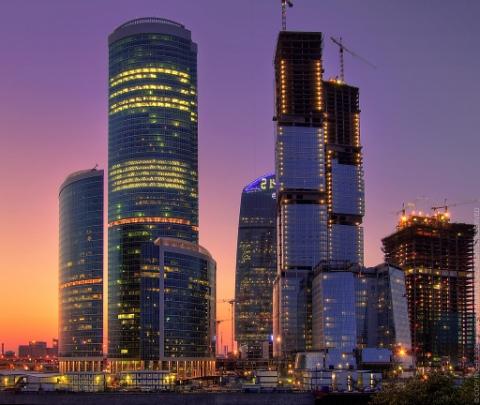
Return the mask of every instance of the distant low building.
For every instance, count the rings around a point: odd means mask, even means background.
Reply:
[[[18,350],[18,358],[24,358],[41,359],[46,358],[49,354],[49,348],[47,348],[47,343],[43,341],[30,341],[28,345],[19,345]]]
[[[15,352],[13,351],[6,351],[4,355],[6,357],[4,358],[10,359],[15,357]]]

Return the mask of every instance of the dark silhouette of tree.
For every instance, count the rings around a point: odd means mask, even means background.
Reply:
[[[456,386],[453,377],[442,374],[432,374],[425,378],[419,377],[410,379],[405,382],[400,382],[384,386],[384,389],[372,398],[371,405],[469,405],[474,404],[475,383],[480,387],[480,377],[477,376],[466,379],[461,386]]]

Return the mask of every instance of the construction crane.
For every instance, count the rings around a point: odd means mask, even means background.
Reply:
[[[216,301],[219,303],[227,303],[230,305],[231,315],[231,320],[230,318],[231,324],[231,350],[233,353],[234,349],[234,307],[237,302],[235,299],[223,299]]]
[[[222,322],[227,322],[230,320],[226,319],[222,319],[224,320],[216,320],[216,343],[217,347],[216,349],[220,348],[220,351],[223,350],[223,340],[221,334],[219,340],[219,327]]]
[[[449,204],[447,203],[447,199],[444,200],[444,204],[442,205],[436,206],[432,206],[431,209],[432,209],[434,214],[436,214],[439,209],[444,209],[445,213],[448,213],[448,209],[451,207],[455,207],[460,206],[472,204],[480,202],[480,199],[476,198],[478,199],[474,199],[455,203]]]
[[[410,209],[416,209],[418,201],[419,202],[423,201],[427,201],[431,200],[427,197],[425,196],[421,196],[416,198],[412,201],[404,202],[402,204],[402,208],[401,210],[389,212],[391,214],[397,215],[402,214],[402,216],[406,215],[407,210]]]
[[[231,317],[230,322],[231,320],[231,350],[233,353],[234,349],[234,314],[235,304],[243,303],[249,300],[245,299],[221,299],[216,301],[218,302],[216,303],[227,303],[230,305]]]
[[[340,63],[340,79],[342,83],[345,82],[344,59],[344,51],[348,53],[367,64],[368,65],[374,68],[376,68],[376,66],[364,58],[344,46],[341,36],[339,39],[333,38],[335,37],[330,37],[331,41],[339,47]]]
[[[293,7],[293,2],[290,0],[281,0],[282,10],[282,31],[286,31],[287,27],[287,7]]]

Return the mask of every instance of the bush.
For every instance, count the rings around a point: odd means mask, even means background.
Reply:
[[[460,387],[456,387],[453,379],[451,376],[440,374],[430,374],[427,379],[417,378],[413,378],[401,383],[400,382],[385,386],[384,390],[375,395],[370,403],[372,405],[469,405],[479,403],[480,398],[477,398],[477,402],[474,402],[475,378],[480,389],[480,377],[477,376],[466,379]]]

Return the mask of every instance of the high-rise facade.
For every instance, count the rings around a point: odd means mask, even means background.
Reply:
[[[198,244],[198,161],[197,120],[197,47],[191,38],[191,33],[183,25],[162,18],[142,18],[122,24],[109,37],[109,203],[108,216],[109,238],[109,354],[116,368],[158,368],[161,342],[159,304],[159,248],[153,242],[161,236]]]
[[[159,368],[176,373],[179,378],[197,377],[215,374],[216,313],[216,264],[211,255],[205,248],[195,243],[173,238],[164,237],[156,239],[155,244],[159,249],[159,272],[158,297],[159,306],[153,309],[159,313]]]
[[[450,364],[457,366],[473,365],[475,345],[474,276],[474,243],[475,229],[474,225],[450,222],[448,212],[436,212],[432,215],[402,215],[395,233],[383,239],[383,246],[386,262],[400,266],[405,273],[413,348],[419,365],[434,366]]]
[[[102,371],[103,343],[103,224],[104,200],[103,196],[104,178],[103,170],[94,169],[76,172],[67,177],[60,188],[59,196],[59,360],[61,371]]]
[[[312,323],[313,349],[323,351],[338,351],[345,362],[351,365],[355,350],[382,348],[391,350],[395,360],[409,367],[413,366],[405,279],[403,271],[399,268],[384,264],[371,268],[366,268],[346,262],[339,262],[318,266],[312,281]]]
[[[322,69],[322,33],[307,33],[283,31],[279,34],[274,62],[275,68],[276,98],[276,148],[275,152],[277,197],[277,264],[278,272],[274,287],[274,313],[273,317],[274,339],[274,354],[280,355],[307,350],[311,347],[311,309],[310,278],[317,263],[327,259],[327,234],[328,216],[325,164],[325,142],[323,130],[324,111]]]
[[[362,223],[364,212],[364,194],[359,115],[359,94],[358,89],[337,80],[323,81],[322,52],[322,34],[317,32],[290,32],[284,31],[279,34],[275,58],[276,100],[276,167],[278,203],[277,208],[277,277],[274,284],[274,354],[283,356],[312,348],[312,307],[311,286],[314,268],[321,262],[345,261],[359,265],[363,265],[363,238]]]
[[[326,186],[328,197],[328,256],[330,261],[347,261],[357,264],[363,265],[363,230],[362,226],[364,211],[364,186],[362,157],[360,139],[360,125],[359,92],[357,88],[335,80],[323,82],[325,113],[323,125],[325,139],[326,179]]]
[[[235,338],[243,358],[268,358],[271,346],[272,324],[272,287],[277,272],[276,261],[276,190],[274,174],[268,174],[254,180],[243,189],[241,199],[237,245],[237,251],[235,285]]]

